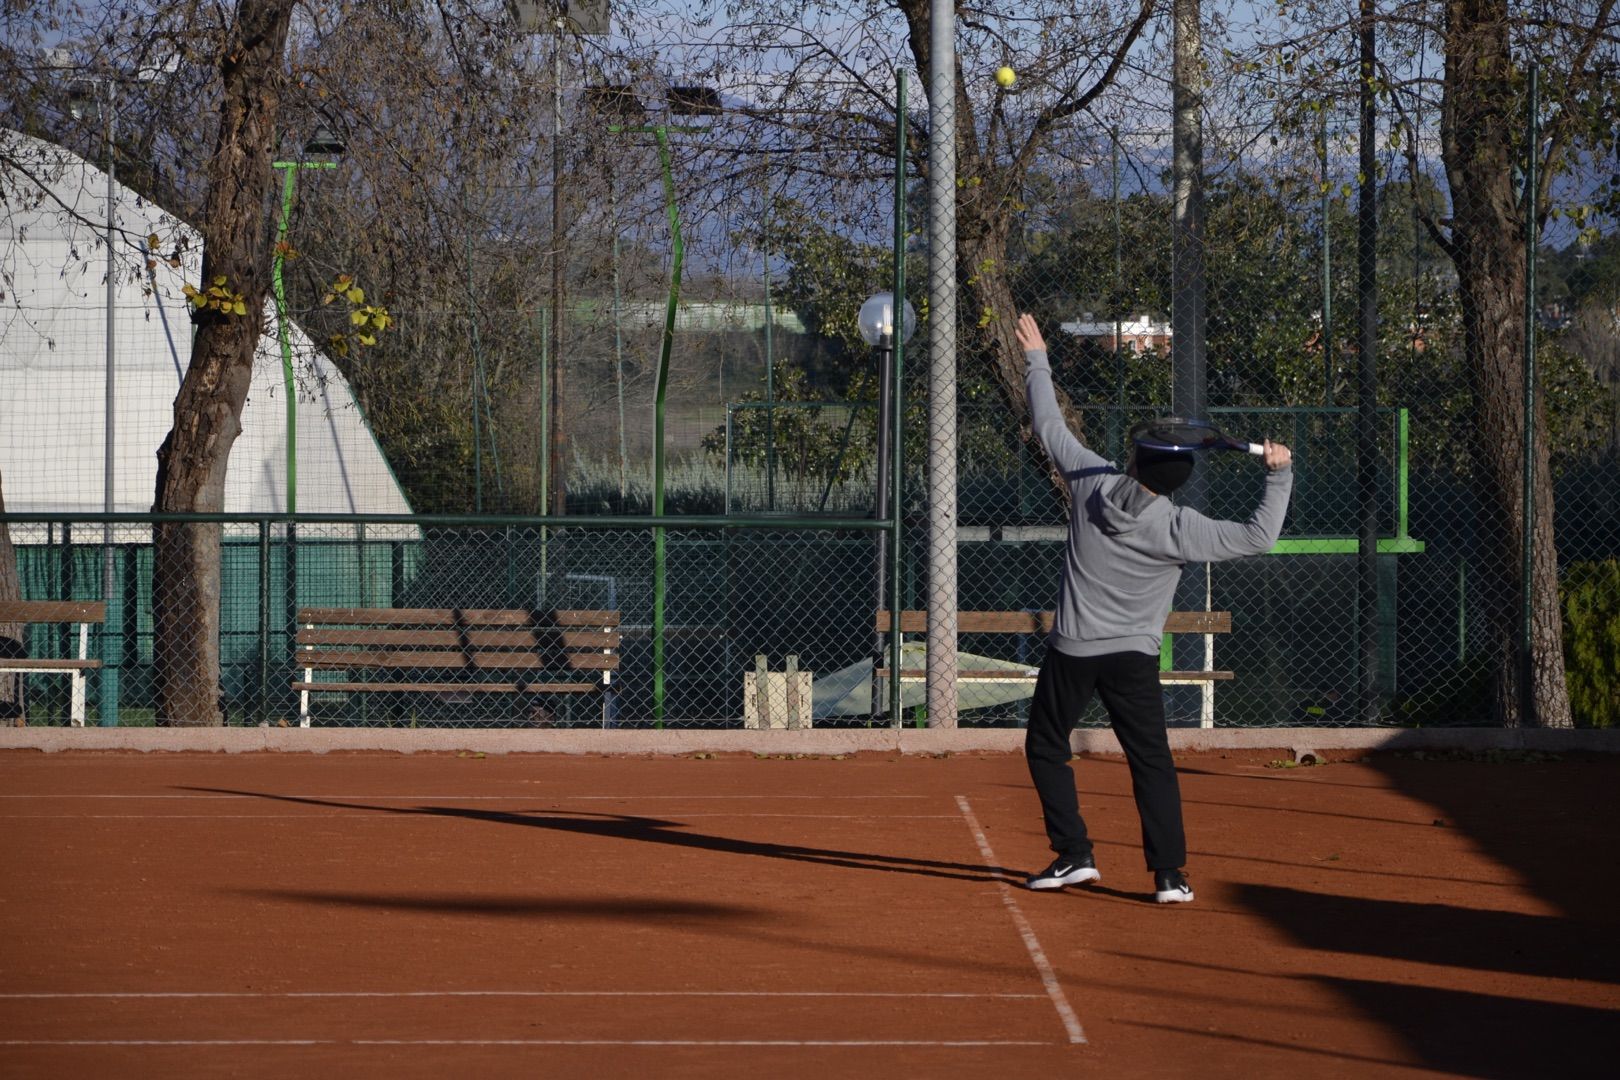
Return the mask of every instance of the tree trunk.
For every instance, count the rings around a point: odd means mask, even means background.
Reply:
[[[15,551],[7,522],[0,521],[0,602],[21,600],[20,579]],[[26,720],[23,697],[23,677],[19,674],[0,675],[0,726],[24,726]],[[0,658],[25,656],[24,624],[0,622]],[[0,516],[5,513],[3,490],[3,476],[0,476]]]
[[[1025,364],[1014,332],[1019,313],[1006,275],[1013,222],[1011,208],[1021,197],[1022,170],[1000,168],[980,147],[978,122],[957,57],[955,110],[957,157],[956,230],[961,354],[979,356],[989,367],[1010,414],[1018,422],[1022,441],[1038,454],[1045,456],[1032,434],[1024,382]],[[920,71],[931,71],[931,0],[901,0],[899,7],[907,21],[911,51]],[[1055,395],[1067,423],[1077,437],[1084,438],[1084,421],[1065,392],[1058,388]],[[1048,471],[1060,498],[1067,502],[1069,489],[1054,467]],[[915,162],[924,180],[928,174],[926,154]]]
[[[269,286],[269,235],[264,211],[272,188],[272,161],[282,76],[281,65],[294,0],[242,0],[220,56],[223,90],[216,147],[208,167],[209,189],[201,222],[204,244],[203,287],[223,277],[227,289],[242,296],[245,315],[200,310],[190,365],[175,401],[173,427],[160,449],[154,510],[160,513],[221,512],[229,451],[238,435]],[[153,592],[155,669],[159,723],[188,727],[222,724],[219,639],[221,525],[170,523],[156,526]]]
[[[958,261],[961,277],[959,285],[968,302],[960,307],[967,323],[963,330],[972,352],[986,358],[1011,415],[1017,419],[1025,442],[1033,440],[1024,380],[1025,368],[1022,350],[1016,339],[1015,328],[1019,312],[1008,281],[1001,268],[1007,266],[1009,237],[1007,229],[984,219],[984,215],[969,202],[958,199]],[[1084,441],[1084,419],[1062,388],[1056,388],[1057,402],[1071,430]],[[1045,327],[1049,343],[1058,328]],[[1060,491],[1067,492],[1066,485],[1058,478]]]
[[[1481,526],[1496,539],[1497,586],[1486,591],[1496,664],[1494,689],[1497,717],[1504,726],[1572,727],[1565,676],[1553,517],[1553,497],[1544,405],[1538,398],[1535,416],[1534,504],[1526,514],[1523,487],[1524,410],[1523,406],[1526,258],[1523,208],[1515,188],[1516,146],[1525,123],[1516,103],[1505,0],[1448,0],[1442,144],[1452,202],[1451,250],[1458,275],[1467,369],[1477,410],[1476,474],[1487,514]],[[1523,554],[1526,537],[1533,537],[1531,659],[1534,714],[1526,716],[1519,648]]]

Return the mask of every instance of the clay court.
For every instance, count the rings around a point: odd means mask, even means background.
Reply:
[[[346,1076],[1003,1076],[1100,1074],[1142,1076],[1561,1075],[1609,1058],[1620,1021],[1620,918],[1616,914],[1620,763],[1613,755],[1395,755],[1285,769],[1274,751],[1180,755],[1197,901],[1188,907],[1151,904],[1124,761],[1095,755],[1076,763],[1104,877],[1100,887],[1038,894],[1008,884],[1047,861],[1036,805],[1018,754],[616,757],[512,754],[10,753],[0,755],[4,882],[0,889],[0,1073],[7,1077]]]

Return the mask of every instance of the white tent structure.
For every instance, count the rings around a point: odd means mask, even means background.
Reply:
[[[197,231],[118,184],[109,199],[106,173],[66,150],[15,132],[0,131],[0,464],[7,510],[14,513],[99,512],[146,512],[153,506],[158,449],[173,423],[173,403],[191,353],[191,323],[182,285],[199,283],[202,243]],[[296,383],[297,507],[300,514],[411,512],[342,375],[294,322],[289,328]],[[226,513],[280,512],[287,509],[287,398],[272,299],[255,359],[240,435],[229,458],[224,505]],[[107,340],[110,305],[113,343],[111,499],[106,484]],[[109,306],[105,236],[110,201],[114,227],[115,285]]]

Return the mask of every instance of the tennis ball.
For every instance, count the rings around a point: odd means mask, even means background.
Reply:
[[[1003,88],[1010,88],[1015,82],[1017,77],[1013,67],[1004,65],[997,69],[994,78],[998,85]]]

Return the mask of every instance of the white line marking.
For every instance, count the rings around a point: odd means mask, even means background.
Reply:
[[[1032,928],[1017,903],[1010,885],[1003,874],[997,872],[997,882],[1004,902],[1024,942],[1048,995],[1068,1034],[1070,1043],[1087,1043],[1083,1030]],[[982,856],[990,867],[999,863],[982,828],[965,797],[957,795],[956,802],[974,837]]]
[[[300,794],[267,792],[263,793],[183,794],[50,793],[32,794],[0,794],[0,799],[138,799],[205,800],[260,799],[272,798],[322,800],[356,800],[525,801],[549,800],[563,802],[592,801],[707,800],[913,800],[930,798],[922,795],[886,794],[856,795],[735,794],[593,795],[557,795],[535,792],[507,795],[429,794],[410,795],[365,793],[355,794]]]
[[[910,1047],[961,1048],[1053,1045],[1046,1042],[1030,1040],[782,1040],[757,1039],[753,1040],[553,1039],[259,1039],[179,1040],[13,1040],[0,1040],[0,1046],[17,1047],[226,1047],[249,1046],[522,1046],[637,1047],[824,1047],[847,1048]]]
[[[195,820],[201,821],[283,819],[321,820],[337,818],[351,818],[383,822],[401,822],[404,818],[378,817],[376,810],[325,812],[313,809],[299,813],[271,814],[189,814],[183,813],[161,814],[0,814],[0,820]],[[725,813],[692,813],[678,812],[681,819],[716,818],[738,819],[771,818],[833,820],[955,820],[958,815],[938,814],[891,814],[875,812],[863,814]],[[555,807],[524,809],[513,813],[538,815],[557,811]],[[424,816],[453,822],[459,819],[449,815],[424,814]]]
[[[981,999],[1039,999],[1045,995],[1030,993],[911,992],[769,991],[576,991],[466,990],[462,991],[400,991],[176,992],[28,992],[0,993],[0,1000],[119,999],[215,999],[220,998],[285,999],[334,998],[407,998],[511,997],[516,998],[682,997],[811,998]]]

